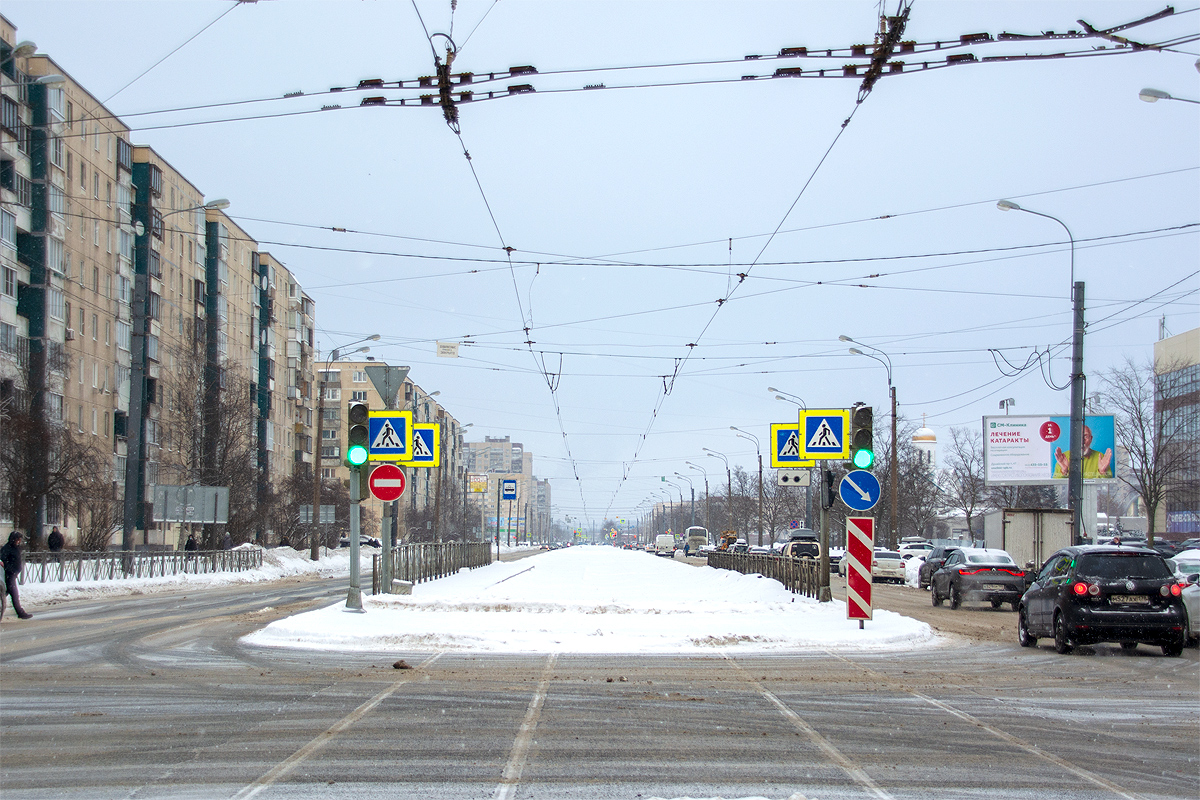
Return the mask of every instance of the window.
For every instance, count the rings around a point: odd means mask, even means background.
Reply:
[[[93,313],[92,318],[92,337],[93,341],[98,341],[98,315]]]
[[[49,196],[50,212],[61,215],[66,212],[66,204],[64,192],[62,188],[53,184],[49,184]]]
[[[6,323],[0,322],[0,352],[16,355],[17,351],[17,334],[16,327]]]
[[[0,244],[15,251],[17,249],[16,242],[16,219],[15,214],[3,210],[0,214]]]
[[[58,320],[65,320],[65,301],[62,291],[54,288],[48,288],[48,299],[49,311],[51,318]]]
[[[57,136],[50,136],[50,158],[52,164],[60,168],[64,168],[64,154],[65,152],[62,138]]]
[[[99,388],[99,361],[93,361],[92,380],[92,388],[95,389]]]
[[[353,372],[353,382],[358,383],[363,383],[368,380],[367,375],[365,371],[359,371],[357,370]]]
[[[367,391],[355,391],[351,392],[351,399],[354,401],[363,402],[367,402]]]
[[[336,472],[336,468],[327,468],[323,467],[321,470],[322,479],[329,480],[336,479],[337,475]]]
[[[65,255],[64,243],[57,239],[50,237],[45,238],[46,246],[46,266],[55,272],[62,274],[63,266]]]
[[[91,431],[92,435],[97,435],[98,421],[98,413],[96,409],[92,409],[92,424]]]
[[[341,397],[340,387],[331,387],[323,389],[323,399],[327,401],[340,401]]]
[[[94,171],[93,180],[93,195],[94,199],[99,199],[99,173]]]
[[[105,326],[105,343],[108,347],[111,343],[111,322],[106,319]]]
[[[159,359],[159,340],[157,336],[147,334],[146,339],[146,352],[149,359],[157,362]]]
[[[129,323],[118,319],[117,324],[117,345],[120,350],[130,351],[131,327]]]
[[[322,430],[322,440],[338,440],[341,432],[336,429],[324,428]]]
[[[2,267],[2,281],[0,281],[0,293],[12,297],[16,297],[17,293],[17,274],[16,270],[8,267]]]

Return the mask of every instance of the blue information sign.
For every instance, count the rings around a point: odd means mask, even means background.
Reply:
[[[517,500],[517,481],[515,480],[506,479],[502,481],[502,500]]]
[[[855,470],[844,476],[839,484],[839,494],[843,502],[850,508],[857,511],[865,511],[874,507],[880,499],[881,489],[879,481],[872,473],[862,470]]]

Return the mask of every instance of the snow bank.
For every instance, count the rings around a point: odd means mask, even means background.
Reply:
[[[718,653],[776,652],[817,648],[862,649],[908,648],[937,642],[929,625],[883,610],[860,631],[856,621],[847,620],[844,602],[821,603],[790,593],[778,581],[659,558],[649,553],[606,547],[572,547],[513,562],[501,562],[413,587],[413,594],[363,597],[364,613],[347,613],[344,602],[278,621],[243,639],[255,645],[333,650],[364,650],[598,653]]]
[[[316,577],[347,577],[349,573],[349,549],[321,549],[321,559],[316,562],[309,560],[309,550],[298,551],[288,546],[264,550],[263,566],[257,569],[240,572],[226,572],[203,574],[187,574],[150,578],[141,578],[74,582],[28,583],[19,587],[23,605],[29,606],[60,601],[149,594],[235,584],[246,584],[277,580],[293,576]],[[379,551],[365,547],[360,555],[362,567],[369,579],[372,554]],[[253,548],[255,545],[241,545],[242,548]]]

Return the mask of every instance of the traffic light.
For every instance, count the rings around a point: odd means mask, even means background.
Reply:
[[[869,469],[873,466],[875,459],[873,444],[873,411],[870,406],[858,405],[851,410],[851,461],[856,469]]]
[[[834,475],[832,470],[826,469],[822,471],[821,498],[823,508],[828,509],[833,508],[837,496],[834,481]]]
[[[349,424],[346,463],[348,467],[360,467],[367,462],[369,454],[369,431],[368,427],[369,407],[365,402],[354,401],[349,404],[347,419]]]

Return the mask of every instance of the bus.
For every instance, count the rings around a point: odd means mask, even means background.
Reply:
[[[688,554],[698,554],[701,548],[710,544],[708,530],[701,526],[691,526],[686,529],[683,542],[685,550]]]

